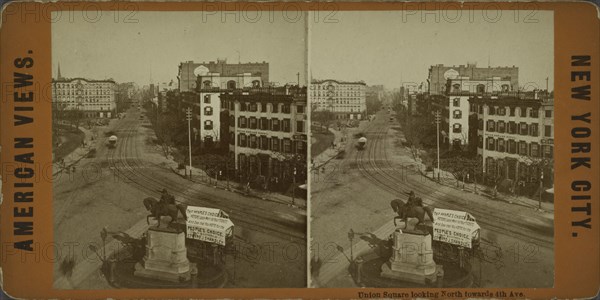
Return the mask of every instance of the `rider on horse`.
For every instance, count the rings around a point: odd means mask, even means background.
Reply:
[[[169,194],[166,188],[163,188],[161,197],[159,203],[160,205],[165,206],[169,204],[175,204],[175,199],[173,195]]]

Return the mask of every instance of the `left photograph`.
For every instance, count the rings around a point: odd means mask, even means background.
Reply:
[[[307,286],[307,134],[308,126],[307,89],[306,18],[291,20],[277,14],[252,13],[251,20],[236,13],[176,12],[137,11],[130,14],[108,11],[76,12],[54,11],[52,20],[53,202],[54,240],[61,254],[54,262],[54,289],[173,288],[298,288]]]

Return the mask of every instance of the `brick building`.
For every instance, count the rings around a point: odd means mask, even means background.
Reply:
[[[81,78],[63,78],[59,73],[58,78],[52,81],[52,99],[55,112],[58,115],[66,111],[78,111],[82,113],[82,117],[89,118],[111,118],[115,116],[116,106],[116,83],[111,80],[93,80]]]
[[[333,80],[312,80],[310,95],[311,99],[311,106],[317,111],[330,111],[336,114],[336,119],[361,119],[366,117],[366,84],[363,82],[348,82]]]

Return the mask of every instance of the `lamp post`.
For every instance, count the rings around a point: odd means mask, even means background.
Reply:
[[[436,129],[437,141],[437,162],[438,178],[438,182],[440,178],[440,154],[439,135],[439,128],[441,120],[441,113],[438,109],[435,114],[435,119],[436,125],[437,131]],[[435,171],[434,173],[434,180],[435,178]]]
[[[295,180],[297,172],[296,167],[294,167],[293,172],[293,179],[292,196],[292,205],[295,205],[295,190],[296,180]]]
[[[188,142],[189,162],[189,177],[191,180],[192,170],[192,162],[191,143],[191,127],[192,113],[192,109],[188,107],[186,110],[186,116],[188,123]]]

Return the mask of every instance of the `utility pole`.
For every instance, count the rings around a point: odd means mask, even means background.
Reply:
[[[435,119],[436,125],[437,131],[436,129],[437,141],[437,162],[438,176],[438,180],[439,182],[440,170],[440,152],[439,137],[439,133],[440,129],[439,128],[441,120],[441,113],[438,109],[435,113]],[[434,173],[434,180],[435,178],[435,171]]]
[[[300,86],[300,74],[298,71],[297,76],[297,82],[299,88]]]
[[[188,123],[188,142],[189,162],[189,176],[191,180],[192,170],[192,161],[191,142],[191,127],[192,113],[192,109],[188,107],[186,110],[186,116]]]

